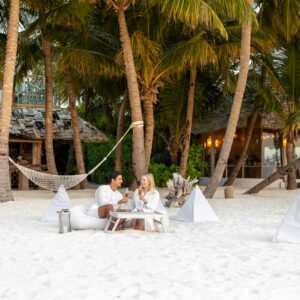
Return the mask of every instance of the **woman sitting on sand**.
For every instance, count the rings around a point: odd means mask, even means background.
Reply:
[[[134,208],[133,211],[144,212],[151,212],[155,211],[161,213],[165,215],[163,220],[164,226],[168,227],[169,221],[166,209],[163,206],[162,202],[161,202],[159,193],[156,189],[153,175],[150,173],[141,176],[141,185],[139,189],[135,190],[132,203]],[[152,219],[146,219],[146,221],[143,219],[132,219],[131,229],[144,230],[142,229],[149,230],[154,230],[155,228],[154,223]]]

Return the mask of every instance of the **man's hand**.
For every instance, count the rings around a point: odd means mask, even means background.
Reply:
[[[121,199],[118,203],[118,204],[127,203],[128,201],[128,199],[125,198]]]

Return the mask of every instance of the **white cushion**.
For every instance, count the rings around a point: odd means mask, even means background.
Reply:
[[[107,223],[107,219],[106,218],[102,219],[98,218],[88,215],[87,211],[88,213],[89,206],[81,205],[76,205],[70,209],[71,213],[71,219],[72,229],[78,230],[93,229],[104,229]]]

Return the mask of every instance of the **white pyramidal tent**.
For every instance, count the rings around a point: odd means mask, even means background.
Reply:
[[[273,239],[273,242],[281,242],[300,243],[300,191],[299,191],[296,196],[288,212],[284,218],[282,223],[278,229]]]
[[[59,216],[58,212],[63,209],[68,209],[72,207],[72,203],[63,185],[61,185],[56,193],[54,198],[50,204],[46,212],[43,216],[40,221],[45,222],[58,222],[58,216]]]
[[[192,222],[215,221],[219,220],[215,213],[200,189],[197,185],[192,192],[188,197],[185,203],[174,219],[178,221],[188,222]]]

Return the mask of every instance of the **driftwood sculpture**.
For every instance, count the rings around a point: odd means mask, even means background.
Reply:
[[[181,207],[185,202],[185,197],[191,193],[193,185],[199,180],[195,179],[194,179],[190,181],[190,176],[186,179],[185,179],[178,173],[173,173],[173,179],[168,180],[167,185],[167,186],[169,190],[169,194],[165,197],[169,200],[165,203],[167,207],[174,207],[178,206]]]

